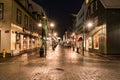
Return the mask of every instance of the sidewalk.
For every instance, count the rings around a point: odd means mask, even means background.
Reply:
[[[118,60],[119,62],[120,58],[120,55],[108,55],[97,53],[91,53],[86,51],[85,50],[83,55],[83,52],[77,54],[80,54],[85,57],[97,58],[101,59],[114,60]],[[74,50],[74,52],[75,52],[75,51]],[[77,53],[77,52],[76,51],[76,53]]]
[[[0,54],[0,64],[1,62],[5,62],[9,61],[10,58],[12,58],[12,56],[8,54],[4,57],[6,58],[3,58],[3,54],[1,52]]]
[[[102,58],[110,60],[120,60],[120,55],[107,55],[98,53],[94,53],[84,52],[85,57],[86,56],[90,56]]]
[[[100,56],[106,58],[110,60],[120,60],[120,55],[109,55],[97,54]]]

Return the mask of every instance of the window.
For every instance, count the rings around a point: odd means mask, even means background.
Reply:
[[[98,8],[98,1],[96,0],[95,5],[95,10],[99,9]]]
[[[88,47],[91,48],[92,48],[92,37],[89,37],[88,40]]]
[[[30,21],[29,25],[29,29],[32,31],[34,29],[34,25],[35,25],[33,20],[31,18],[30,20],[29,23]]]
[[[93,12],[93,8],[94,4],[92,2],[91,4],[91,14],[93,14],[94,10]]]
[[[26,14],[24,17],[24,27],[27,28],[28,28],[28,16]]]
[[[98,36],[94,36],[94,49],[99,49],[99,37]]]
[[[3,3],[0,3],[0,19],[3,19],[3,12],[4,10],[3,11],[4,7],[3,9],[4,5]]]
[[[87,15],[88,14],[89,17],[91,13],[91,6],[89,6],[88,11]]]
[[[29,29],[33,28],[32,27],[32,23],[33,23],[32,19],[29,19]]]
[[[22,13],[18,8],[17,11],[17,23],[20,24],[21,24],[22,17]]]

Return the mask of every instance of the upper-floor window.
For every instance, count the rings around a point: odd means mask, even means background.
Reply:
[[[91,6],[88,7],[88,12],[87,13],[89,17],[91,13]]]
[[[28,28],[28,16],[26,14],[24,17],[24,27]]]
[[[94,6],[93,1],[90,6],[91,6],[91,10],[90,8],[91,12],[92,15],[94,11],[93,12],[94,8]]]
[[[29,19],[29,29],[32,29],[33,24],[33,20],[31,19]]]
[[[4,8],[4,4],[2,3],[0,3],[0,19],[3,19],[3,16],[4,12],[3,14]]]
[[[28,0],[25,0],[25,8],[28,9]]]
[[[99,9],[98,8],[98,0],[96,0],[95,3],[95,10]]]
[[[21,24],[22,17],[22,13],[21,10],[17,9],[17,23],[20,24]]]

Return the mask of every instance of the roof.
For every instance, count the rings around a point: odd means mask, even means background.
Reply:
[[[104,7],[107,8],[120,8],[120,0],[100,0]]]

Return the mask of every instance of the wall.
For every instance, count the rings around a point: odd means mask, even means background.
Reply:
[[[120,9],[108,9],[106,14],[107,16],[107,46],[108,54],[120,54]]]
[[[11,42],[10,38],[11,40],[10,33],[11,33],[10,28],[11,17],[11,13],[12,9],[11,11],[12,7],[12,0],[0,0],[0,3],[4,3],[4,16],[2,21],[1,19],[1,25],[2,23],[1,30],[1,48],[0,52],[1,51],[4,49],[6,49],[7,52],[10,52],[10,40]]]

